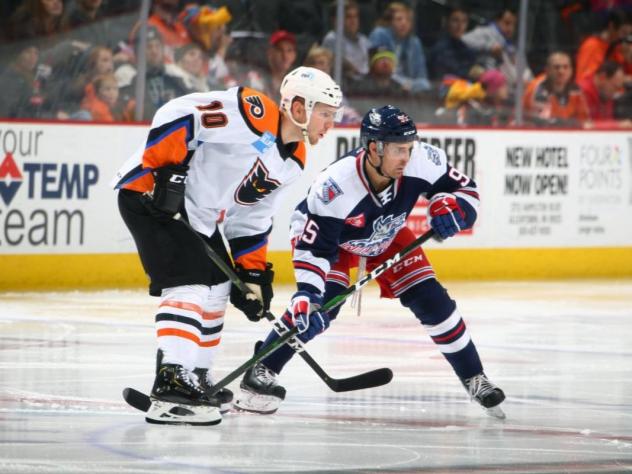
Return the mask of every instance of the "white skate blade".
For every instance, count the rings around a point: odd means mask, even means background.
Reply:
[[[487,408],[483,407],[487,415],[494,418],[503,420],[507,418],[504,412],[500,407],[498,404],[497,406],[489,408]]]
[[[268,395],[262,395],[242,389],[240,395],[233,403],[234,408],[240,411],[244,411],[261,414],[272,414],[277,411],[282,401],[280,398]]]
[[[206,405],[192,405],[180,404],[158,400],[152,397],[151,399],[152,403],[146,415],[146,422],[156,424],[172,424],[204,426],[219,424],[222,419],[220,408]]]

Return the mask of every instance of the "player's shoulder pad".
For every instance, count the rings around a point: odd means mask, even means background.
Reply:
[[[439,148],[424,142],[415,142],[411,155],[411,160],[405,171],[406,176],[422,179],[431,183],[435,182],[439,177],[446,173],[448,161],[445,152]]]
[[[338,160],[321,172],[312,184],[307,197],[307,205],[310,213],[322,216],[344,219],[356,206],[361,199],[367,194],[358,176],[356,168],[356,159],[353,155]]]
[[[237,94],[239,110],[248,128],[254,133],[260,136],[266,133],[276,136],[278,132],[280,113],[278,105],[271,99],[261,92],[247,87],[240,87]]]

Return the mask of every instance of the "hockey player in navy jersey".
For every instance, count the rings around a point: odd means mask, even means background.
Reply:
[[[349,271],[363,258],[367,273],[415,240],[415,236],[404,223],[420,196],[428,198],[430,224],[440,239],[446,239],[475,224],[479,199],[475,183],[470,178],[448,164],[445,153],[440,149],[418,141],[415,124],[410,117],[395,107],[386,106],[368,111],[361,124],[361,147],[350,152],[321,172],[312,185],[305,200],[298,205],[291,219],[291,231],[295,244],[293,260],[298,289],[282,319],[288,327],[298,326],[300,340],[307,342],[326,329],[338,313],[340,306],[327,313],[311,312],[350,286]],[[455,303],[437,280],[423,249],[419,248],[377,278],[383,297],[398,298],[417,318],[450,364],[471,397],[493,416],[504,418],[504,414],[498,405],[505,399],[504,393],[487,378],[475,346]],[[246,372],[240,386],[241,392],[235,402],[236,408],[257,413],[274,413],[285,396],[285,389],[277,383],[277,376],[295,353],[286,344]],[[280,337],[273,330],[262,345],[266,345]]]
[[[215,425],[221,421],[220,403],[228,407],[233,395],[226,389],[211,398],[207,394],[212,382],[210,370],[221,337],[225,310],[228,299],[250,319],[256,321],[268,310],[272,296],[273,271],[266,261],[267,237],[271,230],[272,217],[282,202],[282,190],[301,175],[306,159],[306,143],[315,144],[332,128],[340,110],[342,96],[339,86],[326,74],[314,68],[299,67],[287,74],[282,82],[280,106],[260,92],[244,87],[188,95],[172,100],[157,111],[145,143],[124,165],[115,177],[120,212],[135,241],[144,269],[150,280],[150,295],[161,297],[155,323],[158,346],[157,374],[151,393],[151,405],[145,418],[152,423]],[[223,219],[224,236],[229,244],[236,272],[260,299],[251,299],[232,287],[227,276],[207,257],[204,245],[192,231],[173,216],[184,218],[227,263],[232,264],[217,225]]]

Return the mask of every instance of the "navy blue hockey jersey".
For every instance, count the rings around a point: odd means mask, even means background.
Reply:
[[[366,150],[357,148],[335,162],[319,174],[312,185],[306,198],[298,205],[291,218],[291,237],[296,240],[293,261],[297,283],[300,289],[307,283],[323,293],[327,274],[332,263],[336,261],[339,249],[361,256],[371,257],[383,253],[389,246],[400,229],[405,226],[407,218],[420,196],[430,199],[437,193],[445,192],[454,194],[466,215],[465,221],[469,229],[474,223],[479,200],[476,185],[473,180],[448,164],[445,152],[438,148],[422,142],[416,142],[413,147],[410,160],[401,178],[392,182],[388,188],[377,194],[371,186],[365,171]]]

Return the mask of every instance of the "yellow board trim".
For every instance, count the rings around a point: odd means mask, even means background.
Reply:
[[[478,280],[537,279],[581,278],[609,278],[632,277],[632,247],[609,247],[603,248],[494,249],[463,249],[455,250],[435,249],[425,250],[440,279]],[[147,281],[137,254],[69,254],[65,255],[0,255],[0,291],[114,288],[146,287]],[[276,283],[292,283],[294,279],[289,251],[268,251],[268,258],[274,265]]]

